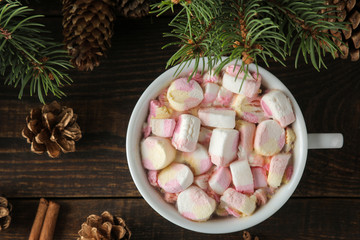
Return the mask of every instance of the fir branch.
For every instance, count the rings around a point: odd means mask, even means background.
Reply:
[[[338,49],[327,30],[331,29],[335,30],[344,29],[346,23],[330,21],[326,20],[334,17],[335,6],[327,6],[323,0],[272,0],[268,1],[262,0],[211,0],[207,1],[165,0],[151,6],[155,13],[161,14],[168,10],[173,10],[176,4],[183,7],[168,25],[174,29],[170,32],[163,35],[175,40],[164,47],[179,45],[179,50],[168,60],[167,67],[179,64],[177,73],[193,59],[195,59],[195,65],[194,72],[198,71],[197,64],[205,57],[209,62],[207,71],[218,63],[217,72],[230,61],[242,62],[243,70],[246,70],[246,65],[253,62],[256,64],[261,58],[268,67],[268,59],[272,59],[284,65],[283,61],[291,54],[296,44],[300,45],[296,51],[295,62],[296,67],[301,54],[307,64],[311,62],[315,69],[319,70],[321,67],[325,67],[324,57],[328,52],[334,56]],[[221,58],[226,55],[229,58]]]
[[[72,81],[68,75],[63,71],[72,68],[67,53],[63,48],[62,44],[54,42],[53,40],[46,37],[47,32],[42,24],[33,22],[44,16],[40,15],[30,15],[33,10],[21,5],[18,1],[7,0],[0,3],[0,54],[1,58],[0,65],[0,74],[5,77],[5,84],[12,85],[20,88],[18,98],[21,99],[24,93],[26,86],[30,85],[30,95],[37,93],[39,99],[42,103],[46,103],[44,97],[50,93],[59,98],[66,95],[59,89],[66,84],[70,84]]]

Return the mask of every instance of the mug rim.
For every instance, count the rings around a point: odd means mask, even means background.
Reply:
[[[271,89],[280,89],[290,98],[296,117],[296,121],[292,124],[296,137],[294,152],[296,156],[294,164],[294,172],[289,182],[282,185],[274,195],[264,206],[258,207],[254,213],[250,216],[238,218],[230,217],[211,219],[205,222],[195,222],[187,219],[179,214],[174,205],[165,202],[158,191],[148,182],[145,170],[142,166],[139,147],[142,134],[142,126],[145,121],[148,114],[148,108],[150,100],[155,99],[166,86],[167,88],[171,81],[181,76],[174,77],[174,74],[177,70],[177,66],[172,67],[164,72],[153,81],[146,89],[138,100],[132,112],[128,125],[126,137],[126,152],[129,169],[132,178],[141,195],[145,200],[156,212],[169,221],[183,228],[197,232],[214,234],[229,233],[239,231],[254,226],[267,219],[281,208],[288,200],[295,190],[299,183],[305,168],[308,148],[307,135],[307,130],[302,112],[296,100],[289,90],[278,78],[268,71],[260,66],[254,64],[250,64],[249,69],[252,73],[258,69],[259,73],[262,77],[262,85],[268,88],[271,84]],[[193,59],[190,64],[181,71],[180,75],[191,72],[195,62]],[[203,63],[207,64],[207,58],[200,62],[200,68]],[[235,60],[223,67],[234,64]],[[137,130],[134,126],[140,127]],[[237,64],[241,64],[240,60]]]

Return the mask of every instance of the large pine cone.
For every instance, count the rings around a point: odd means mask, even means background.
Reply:
[[[111,215],[109,212],[105,211],[100,215],[102,216],[92,215],[88,216],[87,221],[82,224],[81,229],[78,233],[81,237],[77,240],[120,240],[120,239],[127,240],[131,238],[131,233],[129,229],[126,225],[124,219]]]
[[[12,210],[12,206],[5,197],[1,197],[0,195],[0,231],[8,228],[11,222],[11,218],[10,214]]]
[[[113,35],[113,25],[115,18],[115,11],[114,13],[115,4],[115,0],[63,0],[63,6],[62,10],[63,16],[63,30],[64,40],[70,56],[72,57],[71,62],[75,66],[81,71],[86,71],[91,70],[100,65],[100,58],[105,55],[106,50],[111,47],[111,38]]]
[[[59,156],[61,151],[65,153],[75,151],[75,141],[78,141],[81,137],[81,131],[79,125],[76,123],[77,115],[73,113],[73,108],[63,107],[55,101],[50,104],[45,105],[41,108],[36,108],[32,109],[26,119],[27,124],[22,131],[22,134],[31,145],[31,151],[40,154],[47,152],[49,156],[54,158]]]
[[[135,18],[140,18],[148,15],[149,13],[149,0],[117,0],[117,10],[120,15],[124,17]]]
[[[343,59],[347,59],[350,53],[351,61],[355,61],[359,60],[360,54],[360,0],[329,0],[328,4],[337,6],[338,13],[336,14],[339,18],[336,19],[334,18],[329,19],[329,21],[338,21],[342,22],[345,21],[350,23],[347,26],[347,30],[335,31],[334,30],[330,31],[334,38],[333,37],[334,42],[338,45],[342,52],[342,54],[337,54]],[[345,45],[341,43],[338,39],[342,40]]]

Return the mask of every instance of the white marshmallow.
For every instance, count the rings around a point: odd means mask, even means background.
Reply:
[[[191,186],[179,194],[177,200],[177,207],[180,214],[189,219],[195,221],[206,221],[214,212],[216,207],[216,203],[214,199],[210,197],[201,189],[195,186]]]
[[[246,195],[238,192],[232,188],[228,188],[223,194],[221,198],[220,199],[222,206],[224,206],[227,211],[233,215],[239,217],[243,215],[247,216],[252,214],[254,211],[256,207],[256,197],[249,197]]]
[[[169,139],[154,136],[150,136],[141,142],[141,153],[143,166],[147,169],[152,170],[159,170],[168,166],[171,162],[175,160],[176,152]]]
[[[204,106],[210,105],[214,102],[217,97],[220,86],[218,84],[214,83],[206,83],[204,89],[204,98],[201,104]]]
[[[254,182],[252,173],[249,164],[247,160],[238,160],[236,161],[235,161],[230,164],[230,168],[232,177],[233,184],[235,187],[237,191],[244,193],[253,193],[254,191]]]
[[[200,119],[194,116],[187,114],[183,114],[179,116],[173,135],[172,142],[173,146],[177,149],[184,152],[191,152],[195,150],[199,135],[200,129]]]
[[[283,147],[285,143],[285,131],[279,124],[279,123],[273,120],[265,120],[258,124],[255,134],[254,145],[255,152],[264,156],[271,156],[280,152]]]
[[[261,83],[261,78],[257,79],[253,78],[250,72],[248,72],[248,73],[245,79],[244,80],[245,75],[244,72],[240,72],[236,78],[236,76],[239,70],[239,68],[237,68],[238,70],[232,71],[233,67],[234,66],[229,66],[223,76],[222,82],[222,86],[230,91],[234,93],[241,94],[243,94],[248,97],[251,98],[258,94]]]
[[[242,119],[246,120],[247,122],[258,123],[266,119],[267,119],[263,110],[260,103],[260,97],[249,98],[242,94],[236,94],[236,95],[233,99],[231,104],[231,108],[235,110],[237,115],[238,116]]]
[[[209,180],[209,185],[214,192],[220,195],[222,195],[224,191],[228,188],[231,182],[231,174],[228,168],[220,167],[211,175],[211,176]]]
[[[167,92],[167,98],[169,102],[171,107],[177,111],[185,111],[191,108],[195,107],[201,103],[203,99],[203,90],[197,82],[193,80],[188,81],[188,78],[180,78],[173,81],[170,85]]]
[[[271,91],[267,93],[262,97],[261,101],[261,105],[266,115],[267,115],[278,121],[282,127],[285,127],[295,121],[295,117],[290,100],[289,99],[282,91],[278,90],[271,90]]]
[[[199,109],[198,114],[202,124],[203,125],[211,127],[222,128],[229,128],[231,129],[235,127],[235,115],[236,115],[235,111],[223,108],[201,108],[203,109]]]
[[[270,161],[270,165],[269,170],[267,181],[270,187],[276,188],[280,186],[286,167],[291,156],[291,153],[285,153],[283,154],[278,154],[272,157]]]
[[[208,173],[207,173],[197,176],[194,177],[194,184],[200,188],[205,191],[207,190],[209,186],[208,181],[210,177],[210,174]]]
[[[183,152],[180,157],[175,161],[187,164],[191,169],[193,171],[194,175],[198,175],[202,174],[206,172],[212,167],[212,163],[210,157],[206,148],[200,144],[197,144],[195,151],[191,152]]]
[[[203,77],[204,82],[219,83],[220,83],[221,80],[219,74],[215,74],[215,69],[213,69],[205,73],[205,75]]]
[[[214,106],[221,106],[226,107],[230,106],[231,100],[232,102],[233,94],[233,93],[225,88],[221,86],[217,94],[216,98],[213,103]]]
[[[193,182],[194,178],[193,174],[189,167],[184,164],[178,163],[173,163],[168,166],[159,172],[158,177],[158,183],[161,188],[166,192],[171,193],[177,193],[184,190],[190,186]]]
[[[211,160],[215,165],[224,167],[228,165],[232,161],[236,158],[239,136],[239,131],[232,129],[214,129],[210,140],[209,151],[210,157],[211,155]]]
[[[153,134],[160,137],[172,137],[175,127],[176,123],[175,119],[156,119],[154,118],[150,120],[151,129]]]

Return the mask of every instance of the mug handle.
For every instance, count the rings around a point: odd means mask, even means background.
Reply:
[[[325,149],[338,148],[342,148],[343,144],[343,135],[340,133],[311,133],[309,134],[308,135],[308,149]]]

